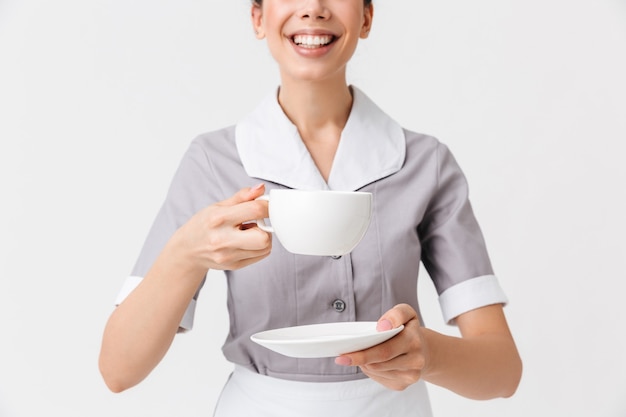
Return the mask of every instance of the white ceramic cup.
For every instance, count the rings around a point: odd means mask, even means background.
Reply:
[[[269,201],[269,218],[272,226],[267,226],[263,219],[256,220],[258,227],[265,231],[275,233],[281,244],[290,252],[297,254],[325,256],[340,256],[351,252],[365,235],[370,222],[372,207],[372,194],[365,192],[351,192],[323,190],[313,191],[286,189],[271,189],[270,193],[257,198]]]

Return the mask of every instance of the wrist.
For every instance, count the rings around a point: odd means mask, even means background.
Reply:
[[[203,264],[192,247],[188,243],[179,229],[166,244],[159,257],[158,262],[162,263],[164,268],[169,271],[171,275],[183,278],[188,281],[190,280],[195,284],[199,284],[206,275],[208,271],[208,267]]]
[[[440,371],[440,359],[439,357],[442,351],[441,347],[436,346],[441,342],[441,337],[449,337],[422,326],[420,329],[422,339],[425,362],[421,372],[423,380],[428,380],[432,377],[437,375]]]

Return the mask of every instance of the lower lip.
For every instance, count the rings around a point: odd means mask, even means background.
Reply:
[[[312,48],[303,47],[296,44],[290,40],[291,43],[297,53],[302,56],[309,58],[313,58],[320,57],[328,53],[332,48],[334,41],[324,46]]]

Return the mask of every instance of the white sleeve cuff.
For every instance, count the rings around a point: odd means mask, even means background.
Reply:
[[[453,286],[444,291],[439,297],[439,301],[444,319],[445,323],[452,324],[455,318],[461,314],[484,306],[496,304],[506,304],[508,301],[495,275],[486,275],[467,280]]]
[[[143,278],[136,276],[128,276],[124,282],[123,285],[116,298],[115,303],[116,306],[120,304],[139,284]],[[191,330],[193,326],[196,304],[196,300],[192,299],[189,304],[186,310],[182,319],[179,327],[184,331]]]
[[[122,287],[117,296],[115,301],[115,305],[117,306],[122,303],[122,302],[139,284],[142,280],[142,277],[134,276],[128,276],[124,282]]]

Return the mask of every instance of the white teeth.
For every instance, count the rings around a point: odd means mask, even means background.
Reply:
[[[316,36],[306,35],[295,35],[293,40],[297,45],[309,48],[313,48],[329,44],[331,42],[333,37],[329,35]]]

